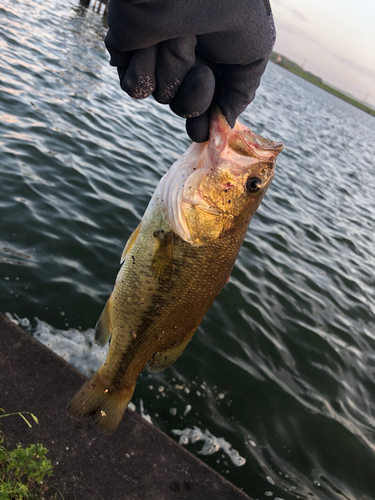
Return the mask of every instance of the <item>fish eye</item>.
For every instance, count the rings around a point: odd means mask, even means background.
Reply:
[[[249,179],[248,177],[246,184],[246,188],[249,193],[255,193],[259,191],[262,187],[263,186],[263,182],[260,178],[256,177],[250,177]]]

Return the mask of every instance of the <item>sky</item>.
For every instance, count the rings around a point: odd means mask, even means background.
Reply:
[[[375,107],[375,0],[270,0],[275,20],[277,36],[274,50],[303,66],[305,70],[309,71],[320,77],[326,82]]]

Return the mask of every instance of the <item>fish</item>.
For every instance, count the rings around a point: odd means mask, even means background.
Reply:
[[[116,430],[132,397],[139,374],[146,368],[152,372],[160,372],[176,361],[189,343],[205,315],[227,282],[251,221],[274,177],[276,156],[283,150],[284,144],[262,138],[237,120],[234,129],[230,128],[220,110],[216,108],[211,114],[209,140],[204,143],[193,143],[161,179],[138,226],[128,240],[121,257],[121,266],[112,292],[96,325],[95,342],[102,347],[110,342],[106,361],[72,398],[67,409],[69,415],[75,418],[91,418],[100,431],[110,434]]]

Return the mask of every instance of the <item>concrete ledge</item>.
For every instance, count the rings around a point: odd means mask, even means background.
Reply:
[[[65,408],[71,397],[84,382],[85,377],[78,371],[0,313],[0,407],[7,412],[30,411],[38,417],[40,423],[29,429],[23,420],[17,416],[1,419],[1,428],[10,447],[19,442],[25,445],[40,442],[50,450],[48,456],[54,464],[54,475],[50,483],[63,493],[65,500],[217,500],[250,500],[249,497],[154,426],[148,423],[137,414],[128,410],[118,430],[111,436],[101,434],[93,428],[89,421],[74,421],[66,415]]]

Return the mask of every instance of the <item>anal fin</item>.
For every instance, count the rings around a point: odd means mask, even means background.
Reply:
[[[112,322],[113,294],[111,294],[100,316],[96,325],[95,333],[95,337],[94,339],[95,343],[102,347],[106,345],[109,341],[112,335]]]
[[[176,361],[180,356],[192,338],[194,334],[196,329],[194,329],[181,343],[167,350],[162,352],[158,352],[152,359],[147,367],[147,370],[153,372],[158,372],[162,371],[168,367]]]

